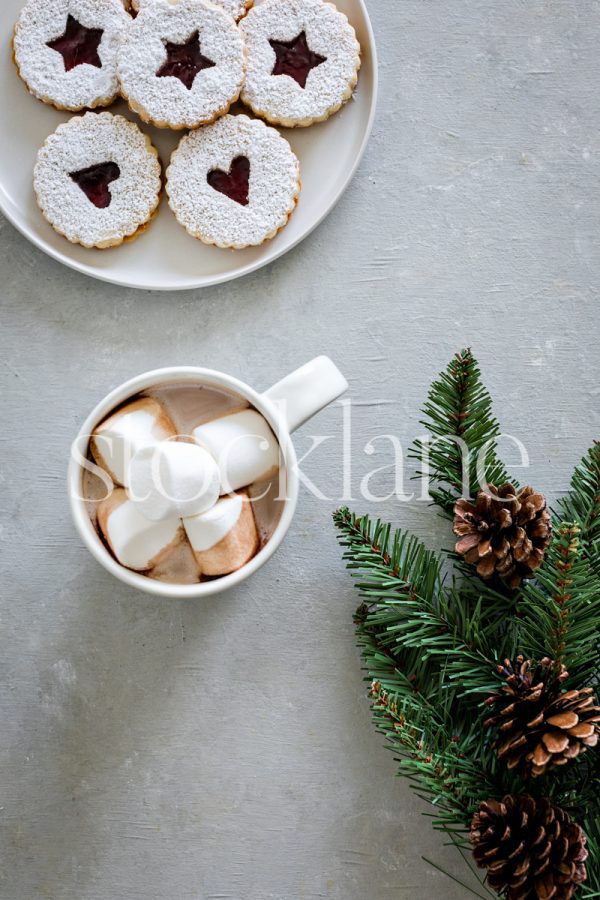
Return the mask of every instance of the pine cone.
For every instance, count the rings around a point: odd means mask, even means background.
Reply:
[[[478,574],[484,579],[490,579],[495,572],[512,588],[517,588],[523,578],[531,578],[542,562],[551,537],[551,523],[544,496],[529,486],[519,489],[508,483],[498,488],[492,485],[479,492],[474,503],[464,498],[457,501],[454,508],[455,515],[453,527],[454,533],[460,537],[455,546],[456,552],[464,556],[467,562],[476,565]]]
[[[516,769],[524,776],[541,776],[553,767],[563,765],[597,744],[600,736],[600,709],[591,688],[562,692],[561,684],[569,675],[563,665],[557,673],[551,660],[545,658],[533,670],[531,661],[519,655],[514,662],[507,660],[497,670],[507,680],[501,690],[488,698],[485,703],[501,707],[484,725],[498,727],[499,734],[496,744],[498,757],[505,760],[510,769]]]
[[[508,900],[570,900],[577,888],[587,877],[585,863],[588,853],[585,834],[579,825],[572,820],[566,812],[546,799],[536,800],[527,795],[508,795],[502,801],[490,800],[482,802],[472,821],[470,837],[473,847],[473,854],[478,867],[486,869],[489,886]]]

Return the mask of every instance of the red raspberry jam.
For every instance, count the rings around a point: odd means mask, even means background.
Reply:
[[[165,41],[165,48],[167,57],[164,63],[156,73],[157,77],[177,77],[190,91],[197,75],[202,70],[214,67],[215,63],[201,53],[199,32],[195,31],[187,42],[180,44]]]
[[[249,187],[250,161],[246,156],[238,156],[232,160],[229,173],[217,168],[208,172],[207,181],[210,186],[239,204],[245,206],[249,204]]]
[[[70,173],[71,177],[86,195],[93,205],[101,210],[110,206],[112,199],[109,185],[120,177],[120,168],[115,162],[106,162]]]
[[[98,50],[103,34],[103,29],[90,29],[80,24],[73,16],[68,14],[66,29],[62,36],[54,40],[47,42],[47,46],[63,55],[65,72],[67,72],[82,64],[88,64],[102,69],[102,63],[98,54]]]
[[[294,39],[288,42],[273,40],[268,41],[276,54],[276,59],[272,75],[286,75],[292,78],[304,89],[311,70],[325,62],[327,58],[313,52],[309,47],[304,30]]]

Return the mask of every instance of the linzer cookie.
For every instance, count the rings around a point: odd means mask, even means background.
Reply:
[[[227,112],[232,102],[238,98],[245,73],[245,49],[241,33],[232,18],[221,9],[203,0],[142,0],[139,13],[127,29],[119,52],[118,73],[122,93],[133,110],[145,121],[160,127],[176,129],[193,128],[209,123]]]
[[[244,116],[228,115],[210,126],[191,133],[183,138],[171,157],[166,188],[170,205],[179,223],[193,236],[207,243],[221,247],[238,249],[259,244],[272,237],[286,225],[296,205],[300,189],[299,164],[288,142],[274,129],[257,120]]]
[[[253,0],[210,0],[214,5],[221,8],[236,20],[242,18],[253,5]],[[131,0],[131,9],[135,12],[139,11],[142,0]]]
[[[102,249],[120,244],[137,236],[152,218],[158,206],[161,192],[161,169],[156,149],[138,127],[121,116],[113,116],[110,112],[96,113],[91,112],[60,125],[39,151],[34,171],[34,189],[38,203],[45,217],[55,230],[74,243]]]
[[[58,108],[72,111],[109,105],[119,92],[116,71],[117,53],[122,34],[131,20],[122,3],[115,0],[28,0],[21,13],[15,28],[13,43],[15,62],[19,73],[31,93],[43,101]]]
[[[353,28],[346,17],[331,4],[320,0],[267,0],[250,11],[240,24],[246,43],[248,56],[246,80],[242,92],[242,100],[258,115],[273,123],[288,127],[307,126],[330,117],[350,98],[357,82],[360,65],[360,47]]]

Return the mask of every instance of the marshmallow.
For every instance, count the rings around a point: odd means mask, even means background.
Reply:
[[[183,582],[192,584],[195,577],[214,577],[228,574],[242,567],[258,552],[260,541],[252,504],[247,491],[239,489],[274,476],[279,468],[279,444],[267,422],[255,409],[244,409],[199,426],[193,431],[193,442],[178,439],[174,424],[158,402],[151,398],[142,398],[124,406],[96,428],[90,442],[91,453],[119,485],[108,498],[97,505],[98,526],[115,557],[125,567],[159,577],[156,573],[169,571],[183,553],[184,563]]]
[[[274,475],[279,467],[279,446],[274,434],[263,416],[255,410],[246,409],[198,426],[193,433],[195,441],[210,453],[216,461],[220,471],[221,485],[221,494],[229,494],[254,482],[264,480]]]
[[[137,504],[129,499],[125,490],[117,487],[110,497],[98,504],[97,511],[97,521],[106,541],[116,558],[123,566],[138,571],[148,571],[160,562],[185,539],[180,518],[173,517],[157,522],[149,521],[139,510]]]
[[[247,492],[221,498],[209,511],[197,516],[182,519],[184,528],[195,555],[201,574],[205,576],[219,576],[233,572],[245,565],[258,551],[260,542],[251,502]]]
[[[157,401],[150,398],[142,398],[126,405],[110,416],[95,429],[90,442],[90,449],[95,459],[112,477],[118,485],[128,486],[128,471],[130,461],[142,448],[155,445],[161,441],[176,435],[175,426]]]
[[[160,444],[143,448],[132,458],[129,469],[129,496],[136,504],[143,515],[151,521],[158,521],[174,517],[194,516],[202,513],[214,506],[220,495],[220,475],[216,462],[208,452],[196,444],[174,441],[165,441]]]

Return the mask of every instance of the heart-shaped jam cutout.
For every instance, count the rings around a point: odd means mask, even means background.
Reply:
[[[296,38],[288,42],[275,40],[270,40],[269,42],[276,55],[276,61],[271,75],[286,75],[292,78],[304,89],[309,75],[312,70],[326,61],[326,57],[313,52],[308,45],[306,34],[303,30]]]
[[[249,204],[249,186],[250,162],[248,158],[242,155],[234,158],[228,172],[216,168],[207,173],[207,182],[212,188],[228,197],[239,204],[245,206]]]
[[[62,36],[46,43],[49,48],[58,52],[62,55],[66,73],[81,64],[88,64],[98,68],[102,68],[102,63],[98,54],[98,50],[103,34],[103,29],[91,29],[84,26],[69,14],[67,19],[66,30]]]
[[[109,207],[113,199],[108,185],[120,177],[120,167],[112,161],[91,166],[87,168],[70,173],[70,176],[96,207],[102,209]]]
[[[188,41],[180,44],[165,41],[166,60],[156,73],[156,77],[176,77],[184,84],[187,89],[191,90],[198,72],[213,67],[217,64],[203,55],[201,49],[198,30],[192,34]]]

